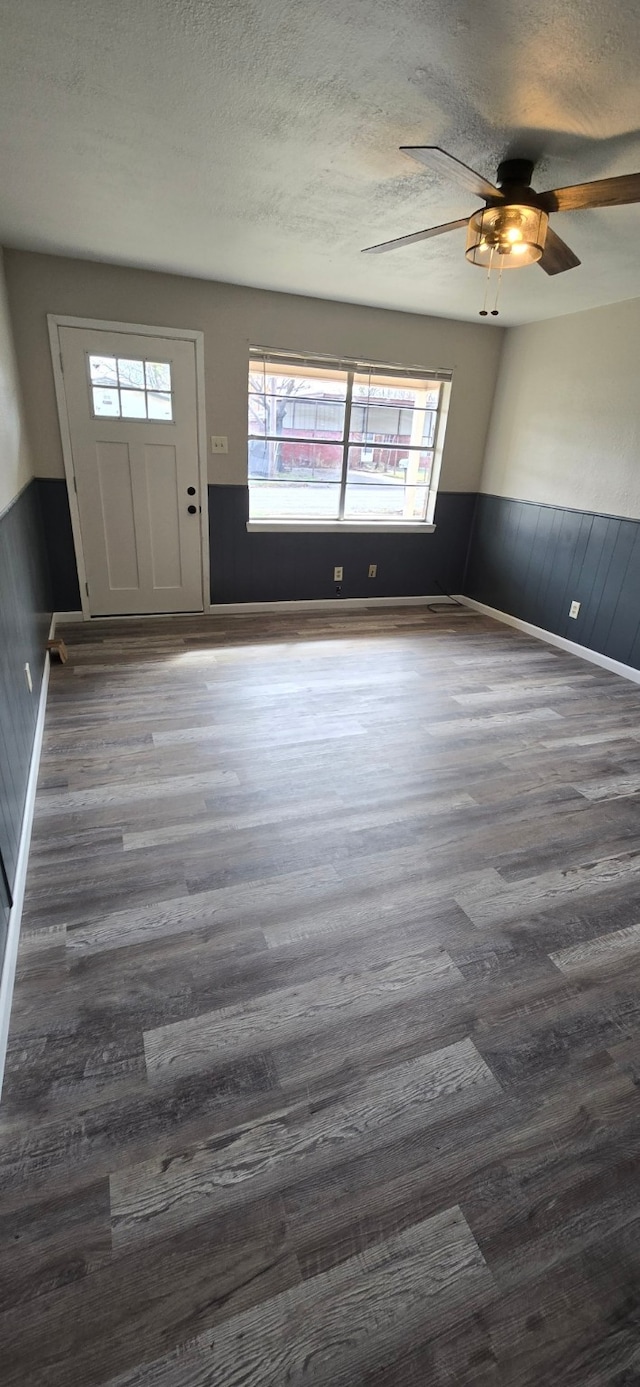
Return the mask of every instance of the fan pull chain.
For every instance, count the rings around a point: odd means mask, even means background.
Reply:
[[[483,307],[479,312],[479,316],[488,316],[487,303],[488,292],[493,262],[493,257],[494,251],[492,246],[490,254],[489,266],[485,283],[485,290],[483,303]]]
[[[499,316],[498,304],[502,280],[503,268],[503,264],[501,263],[497,282],[496,295],[494,307],[491,311],[491,316]]]

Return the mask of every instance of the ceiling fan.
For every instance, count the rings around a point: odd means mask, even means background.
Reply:
[[[401,151],[430,170],[449,175],[465,192],[483,198],[485,206],[467,217],[423,230],[366,248],[366,253],[381,253],[467,227],[466,257],[472,263],[491,269],[517,268],[536,261],[549,276],[564,272],[580,265],[579,258],[548,224],[549,213],[616,206],[640,202],[640,173],[623,175],[537,193],[530,185],[535,163],[525,159],[510,159],[498,165],[496,186],[439,147],[403,147]]]

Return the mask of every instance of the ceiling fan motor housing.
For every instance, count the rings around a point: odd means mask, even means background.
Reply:
[[[514,159],[501,162],[497,171],[497,182],[500,188],[514,186],[521,188],[529,188],[534,169],[534,163],[526,159]]]
[[[498,188],[495,197],[487,196],[485,200],[487,206],[502,206],[506,203],[537,208],[543,206],[541,196],[531,187],[534,165],[532,161],[523,159],[505,160],[498,166],[497,177]]]

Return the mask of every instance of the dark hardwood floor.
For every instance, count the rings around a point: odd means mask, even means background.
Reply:
[[[3,1387],[248,1387],[632,1387],[640,1376],[640,687],[464,610],[431,613],[416,607],[328,615],[101,623],[67,629],[71,663],[52,674],[0,1125],[0,1375]]]

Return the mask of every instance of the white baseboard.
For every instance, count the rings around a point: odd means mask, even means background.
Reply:
[[[56,627],[61,624],[72,624],[84,622],[84,614],[80,609],[75,611],[70,611],[54,612],[52,618],[50,634],[50,639],[55,636]]]
[[[591,649],[569,639],[556,634],[463,595],[457,594],[457,600],[479,613],[499,621],[542,641],[563,650],[640,685],[640,670]]]
[[[441,594],[430,595],[316,599],[237,603],[212,603],[201,615],[238,615],[267,612],[306,611],[346,608],[350,609],[392,606],[425,605],[437,603],[454,603],[458,599]],[[81,610],[53,613],[50,637],[54,637],[57,625],[82,623],[86,620]],[[149,613],[148,617],[143,614],[132,616],[119,616],[95,618],[102,621],[157,620],[159,614]],[[190,613],[160,614],[169,619],[186,615],[197,616],[201,613]]]
[[[211,604],[208,610],[212,615],[239,615],[266,612],[313,611],[366,608],[390,606],[424,605],[438,603],[455,603],[456,599],[441,594],[440,595],[357,598],[340,598],[278,601],[268,602]]]
[[[8,930],[0,983],[0,1096],[3,1081],[9,1030],[10,1016],[14,985],[29,852],[45,719],[50,667],[50,661],[48,651],[45,656],[41,688],[30,765],[13,893],[13,903],[9,918]],[[54,624],[52,620],[50,636],[53,634]]]

